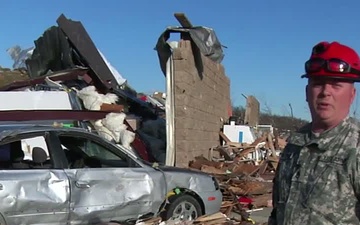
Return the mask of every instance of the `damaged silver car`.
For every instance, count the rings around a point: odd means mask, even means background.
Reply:
[[[34,125],[0,125],[0,132],[0,197],[2,201],[0,208],[0,224],[93,224],[112,221],[135,221],[140,218],[147,216],[151,217],[160,215],[166,219],[181,219],[186,220],[193,219],[201,215],[214,213],[220,210],[222,195],[216,179],[204,173],[172,167],[164,167],[150,164],[139,159],[120,146],[115,145],[84,129]]]

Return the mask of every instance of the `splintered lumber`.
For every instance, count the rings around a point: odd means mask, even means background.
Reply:
[[[278,165],[279,160],[277,156],[273,157],[275,156],[270,156],[268,159],[269,163],[270,162],[274,169],[276,169]]]
[[[256,208],[265,207],[271,207],[271,203],[270,203],[272,198],[272,194],[268,193],[268,194],[253,196],[252,198],[253,202],[253,204]]]
[[[238,157],[243,157],[255,151],[256,150],[255,147],[251,146],[250,146],[246,148],[244,148],[244,150],[239,153]]]
[[[266,140],[266,136],[262,136],[262,137],[256,139],[251,145],[254,146],[258,145],[259,143],[267,141]]]
[[[215,214],[201,216],[192,221],[181,221],[173,220],[161,221],[161,217],[145,220],[143,220],[137,221],[135,225],[188,225],[245,225],[249,223],[242,218],[238,218],[236,217],[231,218],[221,212],[217,212],[219,213],[213,213]],[[120,223],[105,223],[108,224],[117,224],[119,225],[123,223],[118,222]],[[104,225],[106,224],[102,224],[100,225]]]
[[[272,153],[272,156],[276,157],[276,153],[275,148],[273,141],[273,137],[272,134],[269,133],[267,137],[267,142]]]
[[[226,144],[227,144],[231,142],[229,138],[221,131],[220,130],[219,134],[222,139],[223,139]]]
[[[287,143],[285,142],[287,141],[281,138],[277,137],[276,140],[277,140],[279,149],[284,149]]]
[[[252,164],[247,164],[241,163],[243,164],[238,164],[234,165],[233,169],[232,167],[232,172],[236,174],[245,174],[247,175],[255,173],[253,172],[259,169],[259,166],[256,166]]]
[[[272,194],[271,194],[273,185],[272,180],[274,175],[272,168],[271,162],[276,163],[279,159],[275,157],[269,157],[269,159],[262,161],[258,166],[250,162],[241,162],[237,161],[227,162],[215,162],[202,157],[196,157],[189,165],[190,169],[200,170],[214,176],[218,180],[223,197],[220,212],[229,217],[233,213],[237,213],[241,215],[240,221],[233,219],[239,223],[237,224],[246,224],[246,221],[249,216],[246,211],[246,209],[253,209],[261,207],[271,207]],[[215,223],[222,224],[234,224],[232,220],[227,219],[223,223],[219,217],[219,220],[215,219],[211,222],[201,222],[204,224],[211,224]],[[265,139],[260,139],[258,143]],[[244,197],[246,200],[244,203]]]
[[[237,175],[241,176],[242,175],[248,175],[252,174],[258,170],[259,166],[256,166],[252,164],[238,163],[213,162],[203,158],[199,157],[189,163],[189,167],[192,169],[196,169],[211,174],[223,175],[228,174]]]
[[[231,146],[229,147],[238,148],[242,148],[247,146],[242,143],[234,142],[227,142],[227,145]]]
[[[230,154],[230,152],[228,152],[225,148],[225,147],[220,146],[215,149],[215,150],[219,152],[221,156],[222,155],[225,159],[225,160],[230,161],[233,159]]]
[[[199,217],[195,220],[195,224],[197,222],[204,222],[214,220],[222,219],[222,220],[227,218],[228,217],[224,214],[220,212],[210,215],[203,216]]]
[[[204,164],[201,168],[201,172],[202,171],[206,173],[213,174],[226,174],[226,171],[220,170],[222,169],[217,169],[217,168],[205,165]]]
[[[195,161],[190,161],[189,163],[189,167],[200,170],[203,165],[205,165],[213,167],[219,169],[223,167],[224,163],[222,162],[218,162],[210,161],[204,157],[202,156],[197,156],[199,157],[195,157]]]
[[[162,222],[162,218],[161,217],[157,217],[155,218],[151,218],[146,220],[138,221],[138,224],[147,225],[160,224],[158,223]]]
[[[267,168],[268,164],[269,163],[265,160],[263,160],[260,165],[259,168],[259,172],[260,174],[264,174]]]
[[[272,183],[252,180],[247,181],[245,180],[239,180],[231,179],[229,183],[232,187],[229,187],[235,194],[240,195],[259,195],[264,194],[271,193],[272,189]]]

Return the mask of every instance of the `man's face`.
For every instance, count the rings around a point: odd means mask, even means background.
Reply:
[[[312,117],[313,122],[318,122],[332,125],[336,125],[338,123],[348,115],[350,107],[354,99],[356,91],[353,83],[351,82],[333,79],[323,78],[309,78],[307,87],[306,88],[306,99],[308,102]]]

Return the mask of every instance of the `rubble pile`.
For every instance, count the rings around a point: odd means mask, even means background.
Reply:
[[[226,137],[223,133],[219,133],[225,141],[224,145],[210,149],[210,155],[211,161],[203,156],[198,156],[188,164],[191,169],[199,170],[212,175],[219,181],[220,187],[223,193],[223,202],[221,212],[228,216],[233,212],[237,213],[245,217],[247,215],[243,215],[244,209],[250,210],[258,209],[262,207],[272,207],[272,190],[274,173],[277,167],[279,155],[281,151],[285,146],[285,140],[275,137],[270,134],[265,134],[261,137],[257,139],[251,144],[237,143],[226,141]],[[253,153],[263,154],[262,160],[258,161],[248,156]],[[219,152],[220,157],[215,157],[213,152]]]
[[[254,221],[249,220],[247,221],[243,219],[240,219],[236,217],[228,217],[226,214],[220,212],[210,215],[202,216],[193,221],[180,221],[174,220],[162,221],[160,217],[142,221],[138,221],[135,225],[249,225],[253,225]]]

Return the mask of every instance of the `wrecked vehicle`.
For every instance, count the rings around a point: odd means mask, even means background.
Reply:
[[[0,162],[1,170],[0,197],[2,201],[0,208],[0,224],[93,224],[112,221],[135,221],[141,217],[147,216],[151,217],[160,215],[167,219],[193,219],[201,215],[218,212],[221,206],[222,194],[215,178],[204,173],[172,167],[163,167],[143,161],[122,147],[114,144],[85,129],[64,126],[42,125],[35,125],[23,123],[3,123],[0,127]]]

